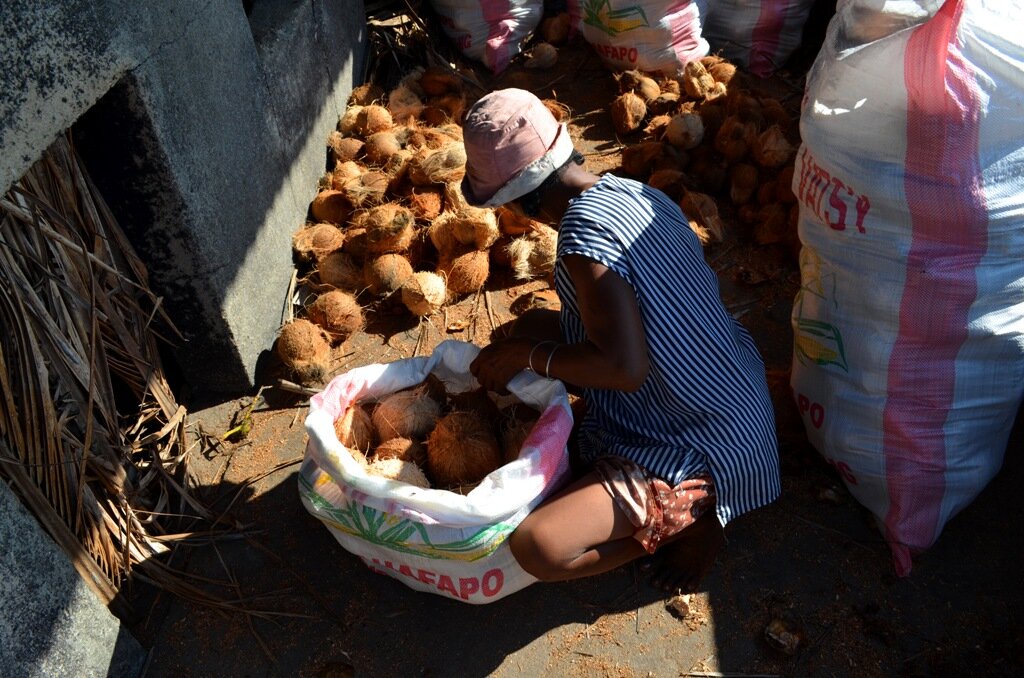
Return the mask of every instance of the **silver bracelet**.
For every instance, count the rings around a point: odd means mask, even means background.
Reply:
[[[550,378],[549,372],[551,361],[553,356],[562,345],[556,343],[555,347],[550,352],[546,362],[545,371],[545,377]],[[549,343],[555,343],[554,341]]]
[[[533,355],[537,348],[545,344],[556,343],[552,341],[547,340],[538,342],[533,346],[529,354],[528,359],[528,364],[527,368],[532,372],[536,372],[532,366],[532,359]]]

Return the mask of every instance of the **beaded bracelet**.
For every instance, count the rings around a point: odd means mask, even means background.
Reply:
[[[549,371],[551,362],[553,356],[562,345],[556,343],[555,347],[551,351],[548,356],[545,368],[545,377],[550,379],[550,375]],[[554,341],[550,343],[555,343]]]
[[[557,343],[553,341],[540,341],[533,346],[529,354],[528,359],[528,364],[527,368],[532,372],[537,372],[532,366],[532,359],[533,355],[537,348],[543,345],[548,344]]]

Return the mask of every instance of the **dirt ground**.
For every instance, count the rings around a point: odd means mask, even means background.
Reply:
[[[1024,600],[1018,563],[1024,547],[1014,494],[1023,470],[1012,453],[999,476],[970,507],[952,521],[935,547],[917,560],[911,577],[895,578],[886,547],[867,513],[850,497],[835,474],[808,445],[788,393],[792,335],[788,317],[800,277],[791,250],[781,245],[759,246],[725,205],[726,239],[705,249],[707,261],[718,274],[725,305],[752,333],[765,359],[775,400],[784,489],[778,502],[733,521],[727,530],[728,544],[683,620],[666,610],[666,595],[649,587],[635,564],[579,582],[534,585],[492,605],[475,607],[409,589],[399,582],[370,572],[302,508],[295,478],[305,444],[302,397],[271,389],[253,416],[253,428],[245,442],[221,445],[192,461],[205,501],[247,528],[242,536],[180,551],[173,564],[210,580],[209,591],[245,600],[250,614],[220,611],[136,587],[134,633],[151,652],[147,676],[483,676],[625,676],[741,675],[877,676],[1020,675],[1024,669]],[[370,307],[367,330],[349,339],[336,354],[333,371],[424,354],[444,338],[486,343],[548,284],[538,281],[517,285],[498,276],[485,289],[423,322],[384,304]],[[588,49],[577,46],[563,49],[556,70],[531,72],[515,66],[497,80],[480,76],[488,87],[519,86],[563,102],[573,111],[569,129],[593,172],[617,168],[626,139],[617,139],[607,110],[617,88],[611,75]],[[220,435],[250,399],[220,403],[191,414],[209,433]],[[801,85],[799,74],[787,74],[761,84],[796,113]],[[1020,451],[1024,435],[1019,421],[1009,449]]]

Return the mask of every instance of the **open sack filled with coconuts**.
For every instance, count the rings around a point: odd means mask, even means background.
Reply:
[[[360,557],[372,570],[394,577],[412,588],[476,604],[493,602],[536,581],[517,564],[506,543],[509,535],[538,503],[562,485],[569,473],[567,444],[573,420],[564,384],[523,371],[508,384],[509,396],[498,396],[482,389],[468,370],[480,349],[471,343],[450,340],[440,343],[431,355],[356,368],[336,377],[312,399],[305,423],[309,438],[299,477],[299,492],[308,511],[324,523],[344,549]]]

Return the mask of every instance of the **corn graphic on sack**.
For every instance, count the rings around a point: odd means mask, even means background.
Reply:
[[[480,349],[465,342],[445,341],[431,355],[356,368],[333,379],[322,392],[312,397],[305,424],[309,439],[298,479],[300,497],[308,511],[323,522],[343,548],[359,557],[371,570],[394,577],[412,588],[475,604],[494,602],[536,581],[513,558],[506,539],[530,511],[569,477],[567,443],[573,418],[563,383],[523,371],[507,387],[519,400],[542,413],[523,444],[518,459],[496,469],[465,496],[445,490],[423,488],[367,473],[337,437],[333,424],[355,401],[376,399],[422,382],[431,373],[441,380],[452,394],[478,387],[468,368]]]

